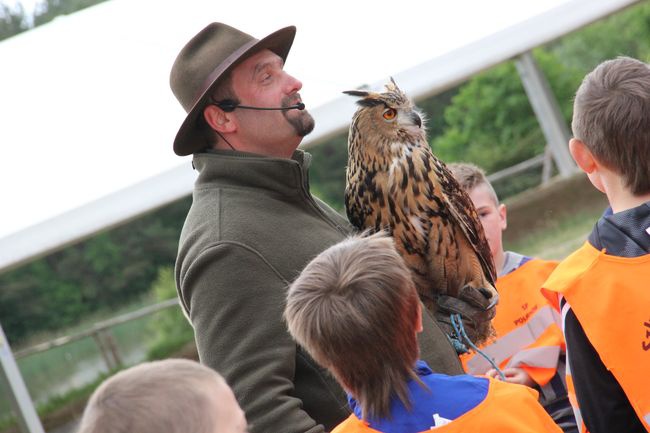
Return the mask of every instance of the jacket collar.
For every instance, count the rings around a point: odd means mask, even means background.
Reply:
[[[589,243],[599,250],[605,249],[607,254],[622,257],[636,257],[650,253],[650,232],[646,231],[650,228],[650,201],[637,207],[613,214],[609,207],[596,224],[589,238]]]
[[[198,153],[193,155],[193,166],[200,173],[195,185],[197,189],[210,184],[216,184],[222,187],[241,187],[259,188],[287,194],[294,193],[300,189],[309,190],[308,175],[308,170],[311,163],[311,155],[301,150],[296,150],[290,159],[270,157],[261,155],[229,150],[211,150],[204,153]]]

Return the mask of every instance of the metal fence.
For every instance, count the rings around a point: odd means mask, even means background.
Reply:
[[[115,341],[111,332],[111,328],[135,320],[151,315],[160,311],[174,306],[178,306],[178,299],[174,298],[152,305],[96,323],[89,329],[76,333],[61,337],[14,352],[14,357],[18,359],[42,352],[74,342],[88,337],[92,337],[96,344],[104,360],[109,371],[123,365],[122,358],[119,348]]]

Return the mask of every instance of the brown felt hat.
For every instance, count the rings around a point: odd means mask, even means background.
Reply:
[[[285,62],[293,42],[296,30],[294,26],[283,28],[260,40],[223,23],[212,23],[203,29],[186,44],[177,57],[172,67],[170,78],[170,85],[174,94],[188,114],[177,134],[173,146],[174,152],[181,156],[189,155],[206,147],[204,135],[197,128],[197,119],[201,115],[208,99],[213,90],[224,77],[238,64],[251,55],[263,49],[268,49],[280,56]]]

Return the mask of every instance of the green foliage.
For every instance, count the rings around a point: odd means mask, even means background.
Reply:
[[[18,4],[16,8],[9,7],[5,2],[0,2],[0,40],[6,39],[22,32],[28,29],[28,26],[26,22],[24,10],[21,4]]]
[[[72,13],[107,0],[41,0],[38,5],[36,10],[33,15],[27,16],[23,7],[19,2],[15,7],[11,7],[5,2],[0,0],[0,40],[5,39],[18,34],[38,25],[44,24],[52,20],[58,16]]]
[[[133,301],[149,291],[157,275],[157,269],[174,263],[181,226],[190,204],[189,199],[184,199],[123,226],[116,228],[0,276],[0,315],[5,332],[13,345],[19,345],[28,335],[46,330],[50,331],[74,325],[85,315],[104,309],[113,309]]]
[[[43,2],[41,9],[34,15],[34,27],[48,22],[61,15],[66,15],[106,1],[107,0],[47,0]]]
[[[150,319],[148,326],[155,337],[149,347],[147,357],[149,360],[162,359],[177,351],[193,340],[193,329],[183,314],[180,308],[171,307],[171,308],[158,313]],[[177,296],[175,285],[173,269],[170,267],[163,267],[159,269],[157,278],[152,287],[156,300],[160,302]]]
[[[425,116],[425,123],[429,139],[432,139],[441,135],[443,135],[448,125],[445,120],[444,113],[446,107],[450,105],[454,96],[458,93],[459,87],[455,87],[446,91],[428,98],[416,102],[416,104],[420,110],[424,112]]]
[[[458,93],[444,112],[445,120],[448,126],[440,137],[433,140],[432,147],[435,153],[444,161],[470,161],[479,164],[489,173],[515,164],[543,152],[545,141],[514,64],[511,60],[476,76],[460,88]],[[535,50],[534,57],[546,76],[554,93],[560,104],[561,111],[568,123],[571,111],[571,98],[582,77],[580,72],[569,68],[558,61],[556,57],[543,49]]]
[[[578,70],[585,74],[602,61],[624,55],[637,58],[646,61],[650,60],[650,3],[646,2],[641,3],[629,8],[606,19],[601,20],[563,38],[559,41],[551,45],[550,49],[566,67]]]
[[[344,201],[345,175],[347,163],[347,134],[341,135],[317,146],[310,148],[308,152],[312,154],[314,163],[310,169],[310,177],[313,181],[311,187],[312,193],[320,198],[339,211],[344,210]]]

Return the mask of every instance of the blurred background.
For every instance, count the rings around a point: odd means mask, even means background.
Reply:
[[[328,104],[339,103],[340,91],[365,84],[374,87],[392,75],[415,97],[417,105],[427,114],[430,147],[443,161],[472,161],[485,169],[509,211],[505,247],[528,255],[560,259],[581,244],[607,203],[574,168],[563,169],[534,103],[534,86],[526,83],[527,67],[539,72],[568,135],[573,95],[585,74],[603,60],[623,55],[650,60],[650,1],[612,2],[612,11],[523,53],[477,69],[477,73],[422,90],[415,86],[406,68],[418,72],[428,59],[476,58],[480,53],[472,51],[492,35],[516,30],[525,35],[528,20],[577,1],[542,2],[506,20],[491,22],[479,2],[465,2],[463,11],[445,11],[442,2],[431,2],[442,11],[435,18],[451,26],[440,31],[462,35],[444,49],[435,47],[439,36],[408,38],[410,21],[400,19],[373,3],[375,35],[360,34],[354,23],[361,16],[346,13],[344,2],[337,7],[344,23],[330,22],[328,28],[348,42],[334,66],[322,49],[315,70],[307,70],[303,97],[318,122],[327,124]],[[192,331],[176,303],[173,270],[179,234],[190,202],[191,178],[181,193],[115,220],[13,261],[12,238],[16,233],[31,237],[30,227],[68,211],[74,225],[75,207],[56,208],[54,215],[45,208],[25,211],[38,217],[21,227],[8,218],[21,212],[24,203],[3,198],[0,245],[8,259],[0,271],[0,321],[32,400],[47,431],[70,432],[93,388],[111,373],[144,360],[175,356],[196,357]],[[83,14],[112,17],[109,5],[125,0],[47,0],[35,2],[0,2],[0,56],[4,79],[2,95],[14,87],[30,105],[29,121],[35,130],[42,129],[40,118],[63,109],[60,102],[35,95],[36,81],[21,82],[15,77],[40,51],[21,48],[20,57],[3,56],[39,29],[62,30]],[[65,202],[67,186],[58,186],[57,192],[48,192],[47,184],[65,175],[45,149],[83,154],[92,171],[107,163],[112,174],[103,177],[110,185],[128,188],[121,177],[122,163],[138,166],[140,157],[118,152],[116,163],[110,162],[111,145],[93,143],[109,129],[121,129],[110,120],[86,133],[86,150],[68,150],[58,141],[35,137],[36,130],[20,134],[35,141],[20,143],[19,156],[10,152],[4,164],[23,170],[11,176],[3,169],[0,183],[3,194],[18,190],[33,173],[33,164],[47,163],[49,171],[36,176],[43,199],[37,196],[30,201]],[[304,145],[314,155],[310,178],[312,192],[342,212],[347,153],[345,125],[335,125]],[[164,83],[159,86],[174,120],[160,119],[166,139],[157,139],[146,152],[160,152],[172,157],[160,169],[174,167],[182,160],[171,156],[171,142],[184,114]],[[0,433],[19,430],[11,405],[8,385],[0,381]],[[363,53],[369,36],[381,45],[372,50],[373,58],[382,57],[381,68],[363,78],[353,75],[354,61],[368,61]],[[395,37],[417,45],[417,53],[406,60],[399,57],[392,45],[381,42]],[[0,98],[0,118],[5,130],[18,118],[19,109]],[[201,27],[195,25],[191,31],[169,29],[174,54]],[[243,19],[240,28],[260,37],[275,28],[276,22],[260,27]],[[150,17],[136,16],[124,20],[142,22],[142,32],[147,32],[146,19],[157,20],[156,3],[144,2]],[[301,42],[300,25],[291,62],[311,49]],[[105,97],[102,83],[93,82],[93,99],[100,105]],[[427,15],[417,11],[417,2],[404,6],[426,26]],[[162,1],[159,8],[184,10],[193,5]],[[15,139],[2,134],[2,150],[16,147]],[[136,118],[146,135],[159,126]],[[277,2],[278,14],[298,4]],[[318,37],[326,43],[332,35],[320,28]],[[307,83],[330,93],[308,93]],[[111,25],[119,36],[120,18],[113,18]],[[291,63],[292,73],[302,80],[301,69]],[[114,193],[88,184],[90,192]],[[173,58],[165,57],[168,62],[161,74],[166,77]],[[48,77],[48,67],[40,67],[36,75]],[[511,4],[496,2],[496,8],[516,8]],[[493,25],[479,29],[472,20]],[[129,103],[151,108],[137,98]],[[193,13],[207,15],[197,4]],[[97,198],[86,195],[80,205]],[[191,173],[188,159],[182,167]],[[215,13],[214,20],[228,21]],[[281,18],[290,24],[292,15]],[[73,38],[85,39],[83,32]],[[473,33],[462,30],[477,27]],[[63,132],[72,133],[68,124]]]

